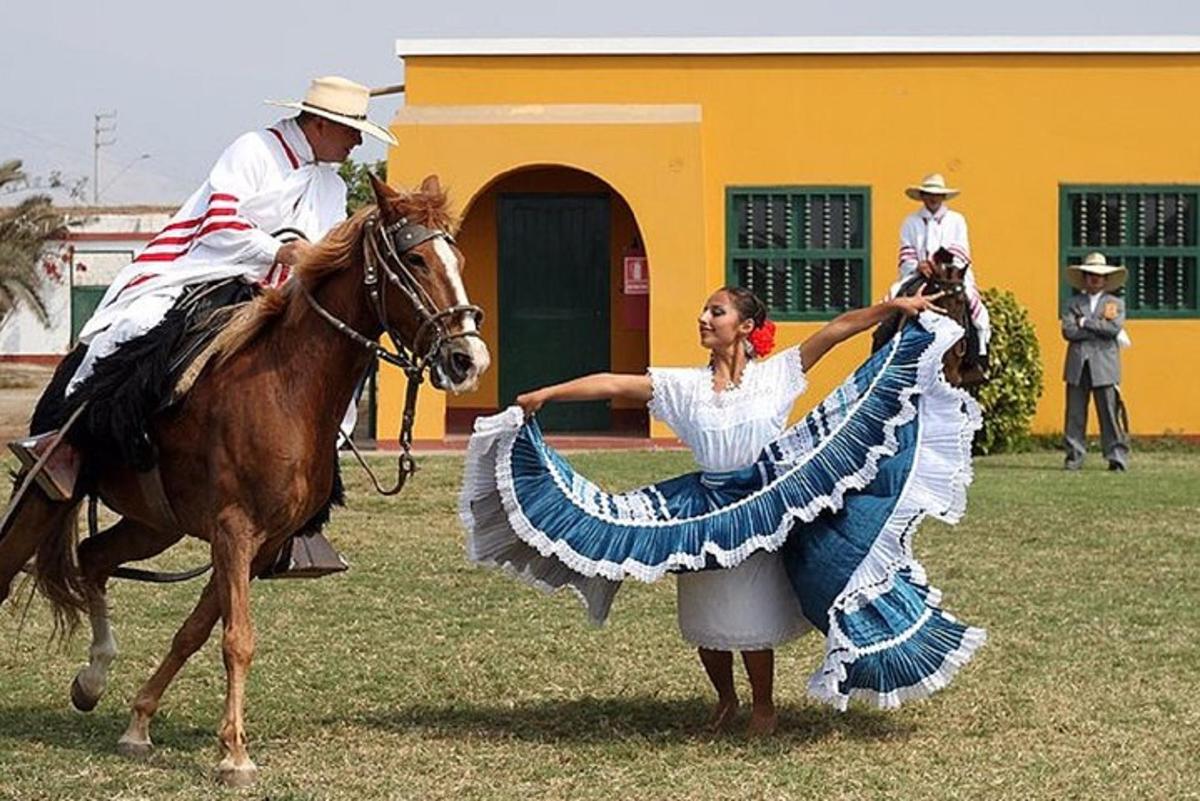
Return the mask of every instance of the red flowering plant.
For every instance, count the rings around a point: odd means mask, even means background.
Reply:
[[[774,349],[776,326],[772,320],[766,319],[763,323],[752,330],[748,338],[757,358],[761,358],[767,355]]]

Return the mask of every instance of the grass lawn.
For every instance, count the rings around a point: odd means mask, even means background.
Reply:
[[[259,646],[249,686],[248,727],[261,779],[252,791],[222,791],[211,782],[224,686],[218,637],[196,655],[167,694],[152,732],[158,751],[147,763],[127,762],[114,753],[133,693],[154,667],[199,590],[199,584],[159,588],[116,581],[110,594],[120,649],[106,697],[90,716],[71,712],[66,689],[87,648],[82,633],[63,650],[47,647],[49,612],[35,600],[22,630],[18,614],[0,613],[0,798],[307,799],[443,798],[986,799],[1200,798],[1200,454],[1138,453],[1127,475],[1108,474],[1096,455],[1080,474],[1063,473],[1056,452],[979,459],[967,519],[955,529],[927,522],[917,549],[951,612],[989,630],[989,643],[947,691],[891,714],[858,708],[842,715],[805,698],[806,677],[819,663],[821,640],[813,634],[779,652],[777,686],[781,732],[766,743],[699,733],[712,699],[698,662],[676,633],[672,581],[623,588],[607,629],[589,629],[573,596],[546,597],[501,575],[465,563],[455,510],[460,458],[425,457],[419,475],[398,499],[377,499],[349,463],[350,507],[336,513],[329,533],[354,565],[350,573],[317,581],[260,583],[253,594]],[[686,453],[589,453],[572,458],[583,471],[615,489],[687,470]],[[190,542],[157,563],[180,566],[204,560],[204,549]]]

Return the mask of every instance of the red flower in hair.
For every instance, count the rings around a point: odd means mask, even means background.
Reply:
[[[775,343],[775,334],[776,328],[775,324],[772,320],[768,319],[752,330],[748,337],[756,356],[760,358],[766,356],[773,350]]]

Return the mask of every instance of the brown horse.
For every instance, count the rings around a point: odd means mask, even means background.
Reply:
[[[227,688],[225,708],[218,734],[223,754],[217,774],[228,785],[252,783],[257,771],[248,754],[243,723],[244,689],[255,646],[248,597],[251,579],[267,567],[284,542],[328,502],[335,479],[337,426],[385,331],[399,343],[402,353],[424,354],[434,385],[456,391],[472,389],[490,362],[487,349],[478,335],[478,309],[469,305],[460,272],[464,259],[449,237],[454,224],[436,177],[431,176],[412,194],[399,194],[375,181],[377,206],[362,210],[324,238],[281,291],[264,294],[238,312],[217,339],[218,352],[178,407],[151,425],[167,506],[149,499],[136,472],[102,454],[85,454],[97,467],[95,492],[123,519],[75,548],[73,530],[81,498],[59,504],[42,499],[25,505],[0,542],[0,602],[7,596],[12,579],[36,548],[35,579],[61,619],[73,624],[83,612],[90,616],[93,634],[89,662],[72,685],[72,700],[81,710],[93,709],[104,689],[107,669],[116,652],[105,600],[106,583],[119,565],[157,555],[189,534],[207,541],[211,546],[212,575],[162,663],[134,698],[131,722],[117,745],[120,752],[141,757],[151,751],[150,722],[169,683],[222,619]]]
[[[964,329],[964,336],[943,356],[943,369],[947,382],[956,387],[978,385],[986,380],[985,373],[971,349],[970,342],[975,336],[965,282],[966,268],[955,266],[951,254],[941,248],[931,259],[932,273],[928,276],[916,276],[900,287],[899,295],[907,295],[944,293],[935,303]],[[879,325],[872,335],[872,353],[888,343],[906,319],[897,311],[893,316]]]

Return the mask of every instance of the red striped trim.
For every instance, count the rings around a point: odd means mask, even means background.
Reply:
[[[188,251],[186,250],[169,253],[165,253],[143,254],[134,259],[134,262],[150,262],[173,261],[185,254]]]
[[[300,163],[295,153],[285,140],[282,134],[277,130],[273,128],[266,129],[274,134],[284,151],[293,169],[299,169]]]
[[[241,221],[227,221],[209,224],[196,233],[185,237],[166,238],[152,242],[150,246],[187,245],[180,250],[171,252],[149,253],[144,252],[135,259],[136,262],[173,261],[189,252],[190,248],[190,243],[210,233],[221,230],[248,230],[255,227],[251,224]]]
[[[144,273],[144,274],[137,276],[131,280],[118,292],[118,296],[125,291],[159,276],[157,273]]]
[[[232,208],[216,208],[208,211],[204,216],[188,221],[189,226],[193,228],[201,224],[206,220],[212,217],[233,216],[237,214],[237,210]],[[147,247],[162,245],[176,245],[185,244],[191,241],[195,235],[194,231],[186,235],[175,237],[164,237],[160,235],[151,241]],[[163,234],[170,228],[184,227],[182,223],[176,225],[163,229]]]
[[[160,235],[168,231],[196,226],[209,216],[213,216],[229,214],[236,214],[236,209],[228,209],[222,208],[210,209],[202,216],[166,225],[159,233]],[[236,196],[224,193],[214,193],[209,198],[207,205],[211,207],[214,202],[231,202],[236,204],[239,200]]]
[[[240,221],[229,221],[225,222],[211,223],[200,230],[196,237],[198,239],[203,237],[210,233],[221,230],[248,230],[254,228],[251,224]]]
[[[265,278],[259,282],[260,286],[271,288],[280,286],[287,281],[290,276],[290,268],[286,265],[276,262],[272,267]],[[278,277],[275,276],[278,270]]]

